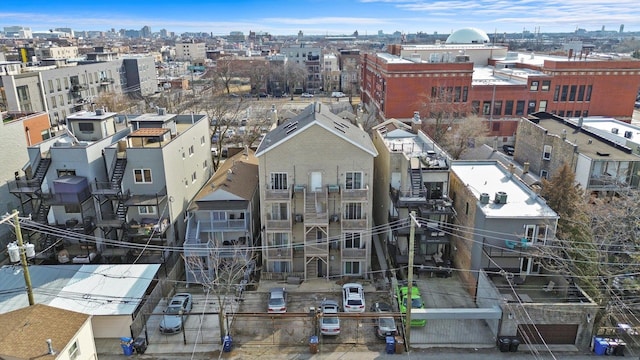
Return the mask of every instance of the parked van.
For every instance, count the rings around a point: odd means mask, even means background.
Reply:
[[[347,96],[342,92],[332,92],[331,97],[334,98],[341,98]]]

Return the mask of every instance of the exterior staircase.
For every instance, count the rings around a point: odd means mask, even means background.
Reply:
[[[43,184],[42,183],[45,177],[49,167],[51,163],[51,158],[41,158],[39,162],[33,177],[34,180],[37,180],[39,184]]]
[[[313,259],[306,264],[306,275],[307,279],[311,279],[316,278],[318,277],[318,273],[317,270],[318,266],[317,264],[318,260],[317,259]]]
[[[124,176],[125,171],[127,162],[127,158],[117,158],[110,180],[112,189],[115,190],[119,190],[121,182]]]
[[[413,169],[410,174],[411,178],[411,196],[414,197],[418,197],[422,196],[423,189],[422,176],[420,169]]]

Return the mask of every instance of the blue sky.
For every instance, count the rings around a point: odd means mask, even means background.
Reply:
[[[180,0],[169,1],[125,0],[93,1],[89,0],[49,1],[4,1],[0,7],[0,27],[16,25],[29,26],[35,31],[47,30],[56,27],[70,27],[77,30],[139,29],[146,24],[155,32],[163,28],[174,32],[196,31],[211,32],[218,35],[225,35],[232,31],[263,31],[278,35],[296,34],[300,29],[306,34],[350,34],[357,29],[360,34],[374,34],[381,30],[388,34],[397,31],[405,32],[446,33],[465,27],[477,27],[489,33],[519,32],[525,29],[533,32],[537,26],[541,32],[570,32],[578,27],[590,30],[599,30],[603,25],[608,30],[618,30],[621,23],[625,25],[625,31],[640,31],[640,7],[637,0],[478,0],[474,1],[442,0],[437,1],[399,0],[264,0],[260,1],[246,0],[208,1]]]

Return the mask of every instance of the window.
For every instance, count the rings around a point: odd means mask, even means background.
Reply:
[[[17,86],[16,89],[18,96],[19,100],[22,101],[28,101],[29,99],[28,85],[24,85],[22,86]]]
[[[467,102],[468,96],[468,86],[464,86],[463,89],[462,98],[462,102]]]
[[[518,100],[516,106],[516,115],[524,115],[524,111],[525,101],[523,100]]]
[[[195,172],[193,172],[191,176],[191,180],[193,184],[197,179],[197,173]]]
[[[361,274],[360,269],[360,262],[356,261],[348,261],[344,263],[344,274],[353,275],[359,275]]]
[[[139,184],[152,183],[152,177],[151,170],[149,169],[134,169],[134,183]]]
[[[69,359],[73,360],[77,358],[80,354],[80,351],[77,339],[70,347],[68,351],[68,355]]]
[[[347,219],[351,219],[353,220],[358,219],[362,219],[363,217],[362,208],[362,204],[360,203],[346,203],[345,208],[345,213],[344,218]]]
[[[274,190],[284,190],[288,189],[287,178],[287,173],[271,173],[271,189]]]
[[[59,78],[57,79],[56,80],[56,85],[57,91],[61,91],[62,90],[61,86],[61,82]]]
[[[346,180],[345,189],[350,189],[348,190],[357,189],[362,189],[363,187],[363,183],[362,179],[363,177],[363,173],[361,172],[347,172],[346,175]]]
[[[64,204],[65,212],[66,213],[81,213],[82,209],[80,204],[66,204],[65,206]]]
[[[538,111],[546,111],[547,103],[547,101],[545,100],[541,100],[538,107]]]
[[[203,135],[200,140],[201,141],[201,145],[204,145],[205,143],[205,138]]]
[[[567,101],[567,97],[569,88],[568,85],[563,85],[562,88],[561,96],[560,100],[563,101]]]
[[[560,89],[560,85],[556,85],[554,93],[553,101],[558,101],[559,99]]]
[[[491,102],[489,101],[484,101],[483,103],[483,107],[482,114],[485,115],[490,115],[491,107]]]
[[[543,156],[542,155],[543,160],[550,160],[551,158],[552,146],[550,145],[544,145]]]
[[[546,170],[541,170],[540,175],[541,178],[547,179],[548,177],[548,171]]]
[[[585,89],[585,85],[581,85],[578,87],[578,91],[577,100],[579,101],[583,101],[584,99]]]
[[[55,95],[53,96],[51,96],[51,107],[53,108],[57,107],[56,99]]]
[[[362,239],[362,234],[360,233],[345,233],[344,248],[347,249],[363,249],[365,246],[364,242]]]
[[[547,226],[545,225],[538,225],[537,227],[536,242],[545,244],[544,243],[546,242],[547,230]]]
[[[49,81],[48,79],[48,82],[49,92],[52,93],[54,92],[53,81],[51,78]]]
[[[286,273],[290,272],[291,266],[291,262],[287,261],[278,261],[270,263],[270,271],[278,273]]]
[[[64,78],[64,87],[65,89],[69,89],[69,80],[68,78]]]
[[[566,117],[572,117],[573,115],[573,111],[570,110],[566,112]]]
[[[505,116],[509,116],[512,115],[513,111],[513,107],[514,103],[513,100],[507,100],[505,103],[505,109],[504,114]]]
[[[493,115],[498,116],[500,116],[502,112],[502,101],[496,101],[494,102]]]
[[[271,220],[288,220],[289,218],[288,203],[284,202],[282,203],[275,203],[271,204]]]
[[[90,123],[84,123],[80,122],[82,123],[78,123],[78,127],[79,131],[84,132],[93,132],[94,130],[94,124],[89,122]]]
[[[474,114],[478,114],[480,111],[480,101],[478,101],[474,100],[473,102],[472,100],[472,110]]]
[[[592,85],[588,85],[586,89],[586,92],[585,101],[590,101],[592,90]]]
[[[528,105],[527,114],[531,114],[531,113],[535,112],[536,105],[536,101],[529,101]]]
[[[157,213],[156,206],[138,206],[138,213],[141,215],[154,215]]]
[[[536,226],[534,225],[525,225],[524,238],[525,240],[526,238],[527,243],[531,243],[535,241],[535,236],[536,234],[535,229],[536,231]]]
[[[460,102],[461,100],[461,88],[462,87],[458,86],[456,88],[455,86],[454,102]]]
[[[550,86],[551,82],[550,80],[543,80],[542,83],[541,90],[544,91],[548,91],[550,90]]]
[[[558,116],[563,117],[564,117],[565,114],[564,110],[561,110],[558,112]]]
[[[530,91],[538,91],[539,83],[539,81],[532,81],[530,85]]]
[[[189,154],[189,156],[193,156],[194,152],[194,147],[195,146],[191,145],[188,150]]]
[[[577,89],[577,85],[572,85],[570,86],[569,101],[575,101],[575,98]]]
[[[583,118],[584,117],[588,117],[588,110],[584,110],[582,113]]]
[[[61,169],[57,170],[57,175],[60,179],[60,177],[71,176],[76,176],[76,171],[74,170],[64,169]]]

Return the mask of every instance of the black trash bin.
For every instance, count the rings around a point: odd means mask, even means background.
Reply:
[[[140,354],[144,354],[147,348],[147,345],[146,338],[141,336],[142,337],[138,337],[134,340],[132,345],[137,353]]]
[[[517,339],[512,339],[509,347],[509,351],[512,352],[517,352],[518,348],[519,344],[520,346],[520,341]]]
[[[625,356],[624,354],[626,346],[626,344],[624,341],[618,340],[617,345],[614,350],[613,353],[614,356]]]
[[[499,350],[502,352],[508,352],[510,351],[511,339],[506,337],[504,337],[499,339]]]

